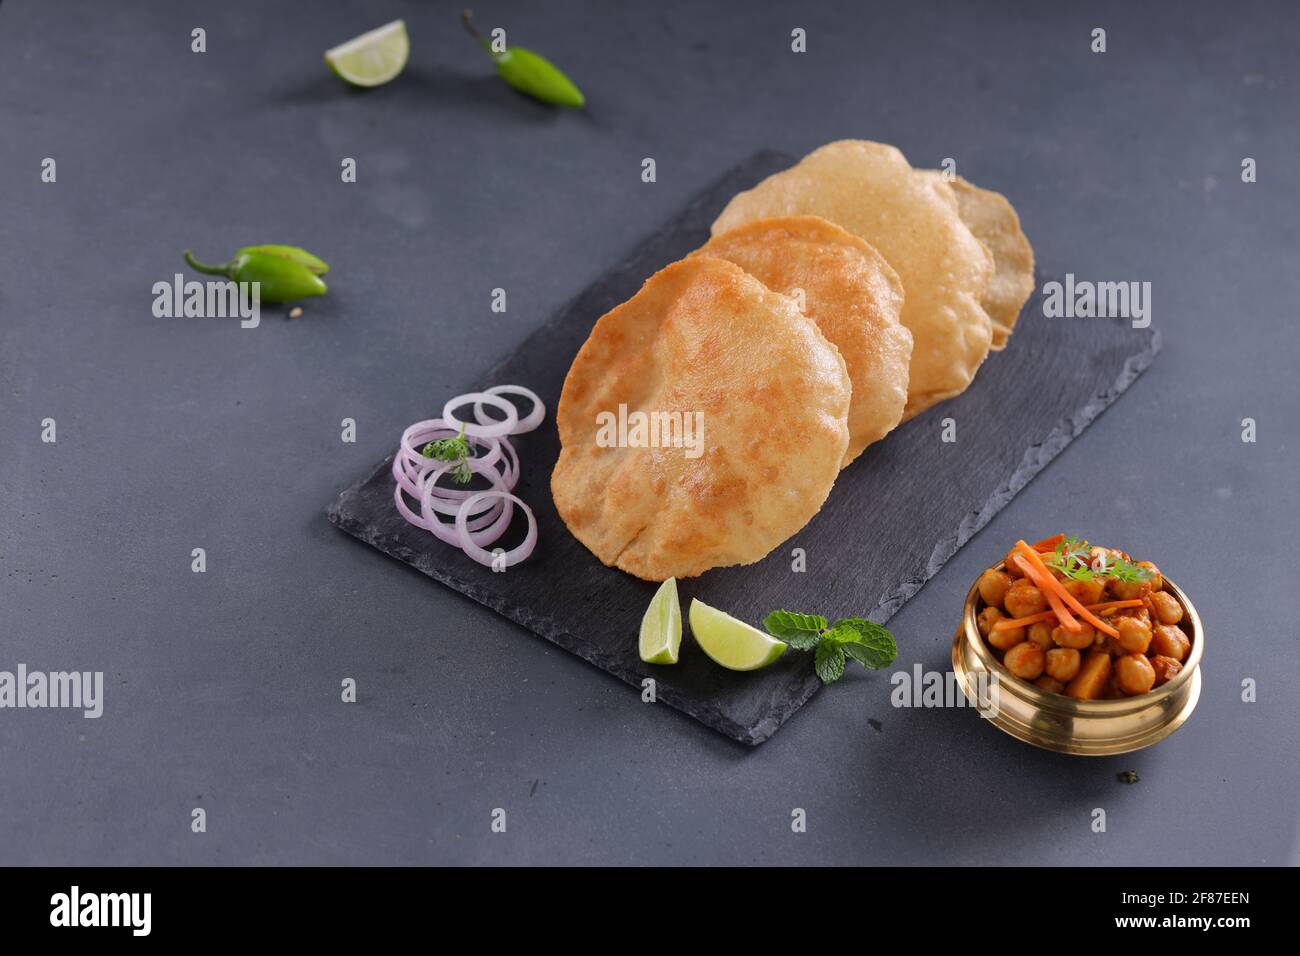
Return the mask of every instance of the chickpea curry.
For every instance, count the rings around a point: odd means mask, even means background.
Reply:
[[[1133,562],[1128,554],[1060,534],[1031,545],[1019,540],[1006,556],[1004,570],[987,569],[979,580],[980,609],[977,616],[978,631],[1009,673],[1049,692],[1064,694],[1081,701],[1137,696],[1168,682],[1181,671],[1191,649],[1191,638],[1182,626],[1185,611],[1179,601],[1166,590],[1160,570],[1150,561]]]

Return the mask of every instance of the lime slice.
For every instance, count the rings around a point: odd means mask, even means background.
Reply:
[[[693,599],[689,611],[690,628],[696,640],[708,656],[718,664],[731,670],[748,671],[759,669],[771,663],[781,656],[787,648],[786,644],[727,614]]]
[[[675,578],[670,577],[662,583],[648,606],[641,624],[639,643],[640,656],[643,661],[654,664],[674,664],[678,662],[682,631],[680,607]]]
[[[407,62],[409,54],[409,41],[404,21],[399,19],[350,40],[327,51],[324,55],[325,61],[334,73],[352,85],[362,87],[374,87],[387,83],[400,74]]]

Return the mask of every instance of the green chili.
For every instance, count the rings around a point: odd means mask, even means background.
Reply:
[[[548,60],[535,52],[518,46],[508,46],[504,52],[493,51],[491,43],[476,29],[472,21],[472,11],[464,10],[462,17],[465,27],[494,60],[499,74],[510,86],[520,92],[547,103],[576,109],[584,105],[585,97],[579,88],[561,71]]]
[[[328,264],[310,252],[300,247],[274,244],[263,244],[265,245],[245,246],[236,251],[236,256],[248,253],[263,253],[279,256],[298,263],[317,275],[325,275],[329,270]]]
[[[283,256],[264,252],[241,251],[226,263],[210,264],[198,262],[187,249],[183,257],[190,267],[201,273],[224,276],[237,282],[260,283],[259,300],[268,303],[281,303],[322,295],[328,290],[326,284],[309,268]]]

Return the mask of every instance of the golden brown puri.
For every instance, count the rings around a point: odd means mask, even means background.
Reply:
[[[634,297],[600,317],[569,370],[556,413],[562,449],[550,483],[557,510],[573,534],[604,563],[649,580],[695,576],[711,568],[757,562],[808,522],[827,498],[847,446],[850,384],[842,357],[790,298],[772,291],[729,261],[699,255],[670,265],[651,277]],[[679,413],[683,422],[702,415],[702,439],[696,447],[602,447],[601,412],[617,416],[621,404],[630,423],[635,413]]]
[[[925,176],[918,176],[901,152],[889,145],[848,139],[829,144],[810,153],[794,167],[774,175],[732,199],[711,228],[715,236],[757,219],[795,215],[819,215],[858,235],[879,251],[900,276],[905,293],[901,321],[913,335],[905,419],[964,390],[989,352],[993,323],[980,301],[995,271],[992,256],[963,222],[952,189],[937,189]]]
[[[692,255],[707,255],[732,261],[774,291],[793,295],[799,289],[803,294],[803,310],[844,358],[852,388],[848,417],[849,443],[841,466],[846,466],[870,444],[882,438],[900,422],[907,397],[908,368],[913,336],[900,322],[904,291],[897,274],[872,246],[840,227],[815,215],[757,220],[717,236]]]
[[[997,352],[1004,348],[1023,306],[1034,290],[1034,259],[1032,247],[1022,230],[1015,209],[1003,195],[974,185],[959,177],[946,184],[954,191],[962,220],[993,256],[995,272],[980,301],[993,322],[991,348]],[[939,182],[945,182],[939,171],[922,171]]]

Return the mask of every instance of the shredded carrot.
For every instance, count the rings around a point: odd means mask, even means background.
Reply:
[[[1028,626],[1034,623],[1051,621],[1056,618],[1055,612],[1051,610],[1016,619],[1004,618],[996,622],[993,626],[993,630],[1004,630],[1019,627]],[[1141,606],[1143,601],[1135,599],[1095,603],[1086,606],[1088,610],[1099,614],[1103,614],[1113,610]]]
[[[1065,534],[1057,534],[1037,542],[1032,546],[1035,551],[1053,551],[1058,543],[1064,540]]]
[[[1056,582],[1049,573],[1035,566],[1020,555],[1016,555],[1013,560],[1026,576],[1044,596],[1058,619],[1062,627],[1071,632],[1081,631],[1080,623],[1072,616],[1048,582]]]
[[[1047,585],[1055,592],[1056,596],[1095,628],[1112,637],[1118,638],[1118,631],[1087,610],[1079,600],[1063,588],[1060,582],[1047,571],[1037,553],[1022,540],[1017,540],[1015,547],[1024,557],[1027,563],[1033,565]],[[1062,626],[1066,626],[1063,619]]]
[[[1125,608],[1142,606],[1144,602],[1137,599],[1131,599],[1129,600],[1117,600],[1099,603],[1086,606],[1088,610],[1099,614],[1104,614],[1113,610],[1117,610]]]
[[[1050,621],[1056,618],[1055,611],[1047,611],[1015,619],[1005,618],[998,620],[993,626],[992,630],[1005,630],[1028,626],[1035,623]]]

